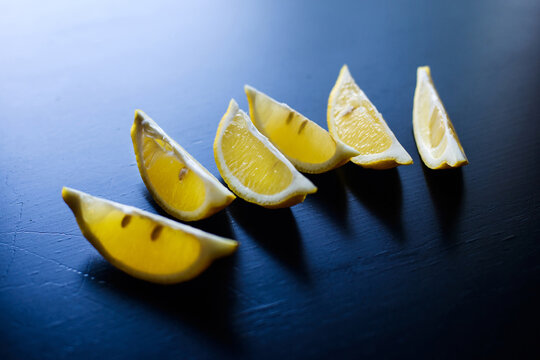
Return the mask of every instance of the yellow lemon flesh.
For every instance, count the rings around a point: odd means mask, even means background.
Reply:
[[[235,241],[219,237],[151,213],[135,208],[92,196],[76,190],[65,187],[62,190],[62,197],[71,209],[83,234],[105,259],[118,268],[134,277],[153,282],[166,284],[182,282],[194,278],[207,268],[213,260],[233,253],[239,244]]]
[[[338,139],[356,150],[361,154],[352,158],[352,162],[363,167],[378,169],[387,169],[402,165],[412,164],[412,158],[401,145],[380,114],[361,89],[357,85],[345,64],[341,70],[338,78],[329,96],[327,114],[327,119],[330,132],[334,138]]]
[[[227,111],[220,122],[214,143],[214,154],[217,166],[224,180],[237,195],[245,200],[265,207],[272,208],[288,207],[303,201],[307,194],[314,193],[317,189],[310,181],[297,171],[294,167],[254,126],[245,112],[239,109],[238,104],[232,99]]]
[[[278,102],[265,94],[251,87],[246,85],[245,90],[248,99],[251,119],[253,123],[261,133],[267,137],[272,143],[298,170],[308,173],[321,173],[337,167],[347,162],[352,157],[360,154],[357,151],[338,140],[334,140],[331,135],[317,124],[283,103]]]
[[[414,135],[418,150],[421,157],[426,166],[432,169],[441,169],[459,167],[469,163],[452,124],[443,105],[432,81],[430,69],[427,65],[417,69],[417,83],[414,96],[413,117],[413,127]]]
[[[141,110],[136,110],[135,119],[131,130],[131,134],[140,174],[148,190],[159,205],[169,214],[181,220],[188,221],[200,220],[209,216],[224,208],[234,200],[235,196],[185,150],[165,133],[152,119]]]

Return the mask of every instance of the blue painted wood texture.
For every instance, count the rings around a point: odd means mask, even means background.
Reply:
[[[1,359],[116,358],[296,358],[457,358],[532,357],[539,354],[540,248],[539,134],[540,58],[540,3],[536,1],[425,1],[239,2],[120,2],[114,1],[2,2],[0,6],[0,353]],[[161,214],[140,180],[129,134],[135,108],[143,109],[218,178],[211,146],[217,125],[232,96],[247,111],[243,85],[247,83],[288,104],[326,128],[327,97],[344,62],[415,161],[414,165],[387,171],[367,171],[350,164],[327,174],[309,176],[320,191],[292,209],[270,211],[237,200],[224,211],[193,226],[241,241],[238,254],[215,264],[198,279],[178,286],[162,287],[132,279],[106,263],[82,236],[60,193],[63,185]],[[422,166],[413,138],[411,120],[416,67],[430,64],[434,80],[471,163],[458,171],[433,172]]]

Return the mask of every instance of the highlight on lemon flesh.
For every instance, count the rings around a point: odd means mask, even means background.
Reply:
[[[413,117],[413,130],[415,139],[419,153],[425,165],[432,169],[441,169],[459,167],[468,164],[468,161],[457,135],[432,81],[430,69],[427,65],[417,68],[417,83],[414,96]]]
[[[84,236],[98,251],[103,257],[116,267],[134,277],[156,283],[169,284],[190,280],[206,269],[215,259],[232,254],[237,249],[238,243],[233,240],[223,238],[139,209],[96,197],[74,189],[63,187],[61,196],[71,209]]]
[[[214,214],[228,205],[235,199],[234,195],[184,149],[172,139],[146,114],[142,110],[137,110],[131,132],[134,149],[140,174],[147,188],[157,203],[168,213],[178,219],[186,221],[200,220]]]
[[[260,132],[269,139],[276,148],[300,171],[308,173],[322,173],[340,166],[349,161],[351,157],[359,155],[357,151],[338,140],[333,139],[329,133],[317,124],[291,108],[287,104],[279,102],[250,86],[246,85],[245,90],[248,100],[251,120]]]
[[[238,104],[231,99],[228,109],[219,124],[214,144],[214,154],[217,166],[223,178],[230,188],[240,197],[247,201],[269,208],[279,208],[291,206],[303,201],[307,195],[316,192],[317,188],[306,178],[271,144],[269,140],[256,129],[245,112],[239,109]]]
[[[332,136],[357,150],[361,154],[352,158],[352,162],[365,168],[386,169],[402,165],[413,164],[411,157],[398,141],[381,115],[362,90],[358,87],[350,73],[348,68],[345,64],[341,70],[338,78],[329,96],[327,114],[328,127]]]

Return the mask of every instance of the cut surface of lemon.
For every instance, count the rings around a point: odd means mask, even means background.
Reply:
[[[237,195],[247,201],[269,208],[278,208],[291,206],[303,201],[307,194],[316,192],[317,188],[306,178],[271,144],[269,140],[258,131],[252,123],[246,113],[239,109],[238,104],[232,99],[228,109],[219,124],[214,144],[214,154],[217,166],[224,180]]]
[[[98,251],[103,257],[116,267],[134,277],[153,282],[166,284],[182,282],[194,278],[207,268],[213,260],[233,253],[239,245],[236,241],[219,237],[157,215],[129,206],[124,205],[90,195],[80,191],[65,187],[62,190],[62,197],[71,209],[84,236]]]
[[[213,214],[227,206],[235,199],[234,195],[184,149],[172,139],[146,114],[142,110],[137,110],[131,132],[134,149],[140,174],[147,188],[157,203],[169,214],[181,220],[188,221],[200,220]]]
[[[272,143],[298,170],[308,173],[320,173],[328,171],[344,164],[352,157],[359,155],[357,151],[338,140],[334,140],[328,132],[317,124],[291,108],[286,104],[279,102],[250,86],[246,85],[245,90],[248,100],[251,120],[260,132],[269,139]]]
[[[348,68],[345,64],[341,70],[338,78],[329,96],[327,114],[328,127],[333,137],[340,140],[358,151],[361,155],[351,158],[352,162],[365,168],[384,169],[392,168],[401,165],[407,165],[413,162],[411,157],[398,141],[381,115],[362,90],[358,87],[350,73]]]
[[[430,69],[427,65],[417,68],[417,83],[414,96],[413,115],[413,130],[415,139],[419,153],[425,165],[432,169],[441,169],[459,167],[468,164],[468,161],[457,135],[432,81]]]

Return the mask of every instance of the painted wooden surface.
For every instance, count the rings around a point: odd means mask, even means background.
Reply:
[[[540,3],[536,1],[459,1],[437,2],[429,1],[295,2],[148,2],[1,2],[0,10],[0,358],[65,358],[257,358],[452,358],[538,355],[540,283],[539,99],[540,91]],[[247,111],[243,85],[249,84],[288,104],[326,128],[327,97],[344,62],[413,158],[414,165],[387,171],[369,171],[350,165],[326,174],[309,176],[320,191],[292,209],[269,211],[238,200],[222,212],[194,226],[242,242],[237,254],[214,265],[198,279],[179,286],[161,287],[134,280],[107,264],[82,236],[60,193],[63,185],[161,214],[138,175],[129,132],[135,108],[143,109],[218,178],[211,148],[217,125],[232,96]],[[411,118],[416,66],[430,64],[434,80],[471,163],[458,171],[432,172],[423,167],[413,140]]]

